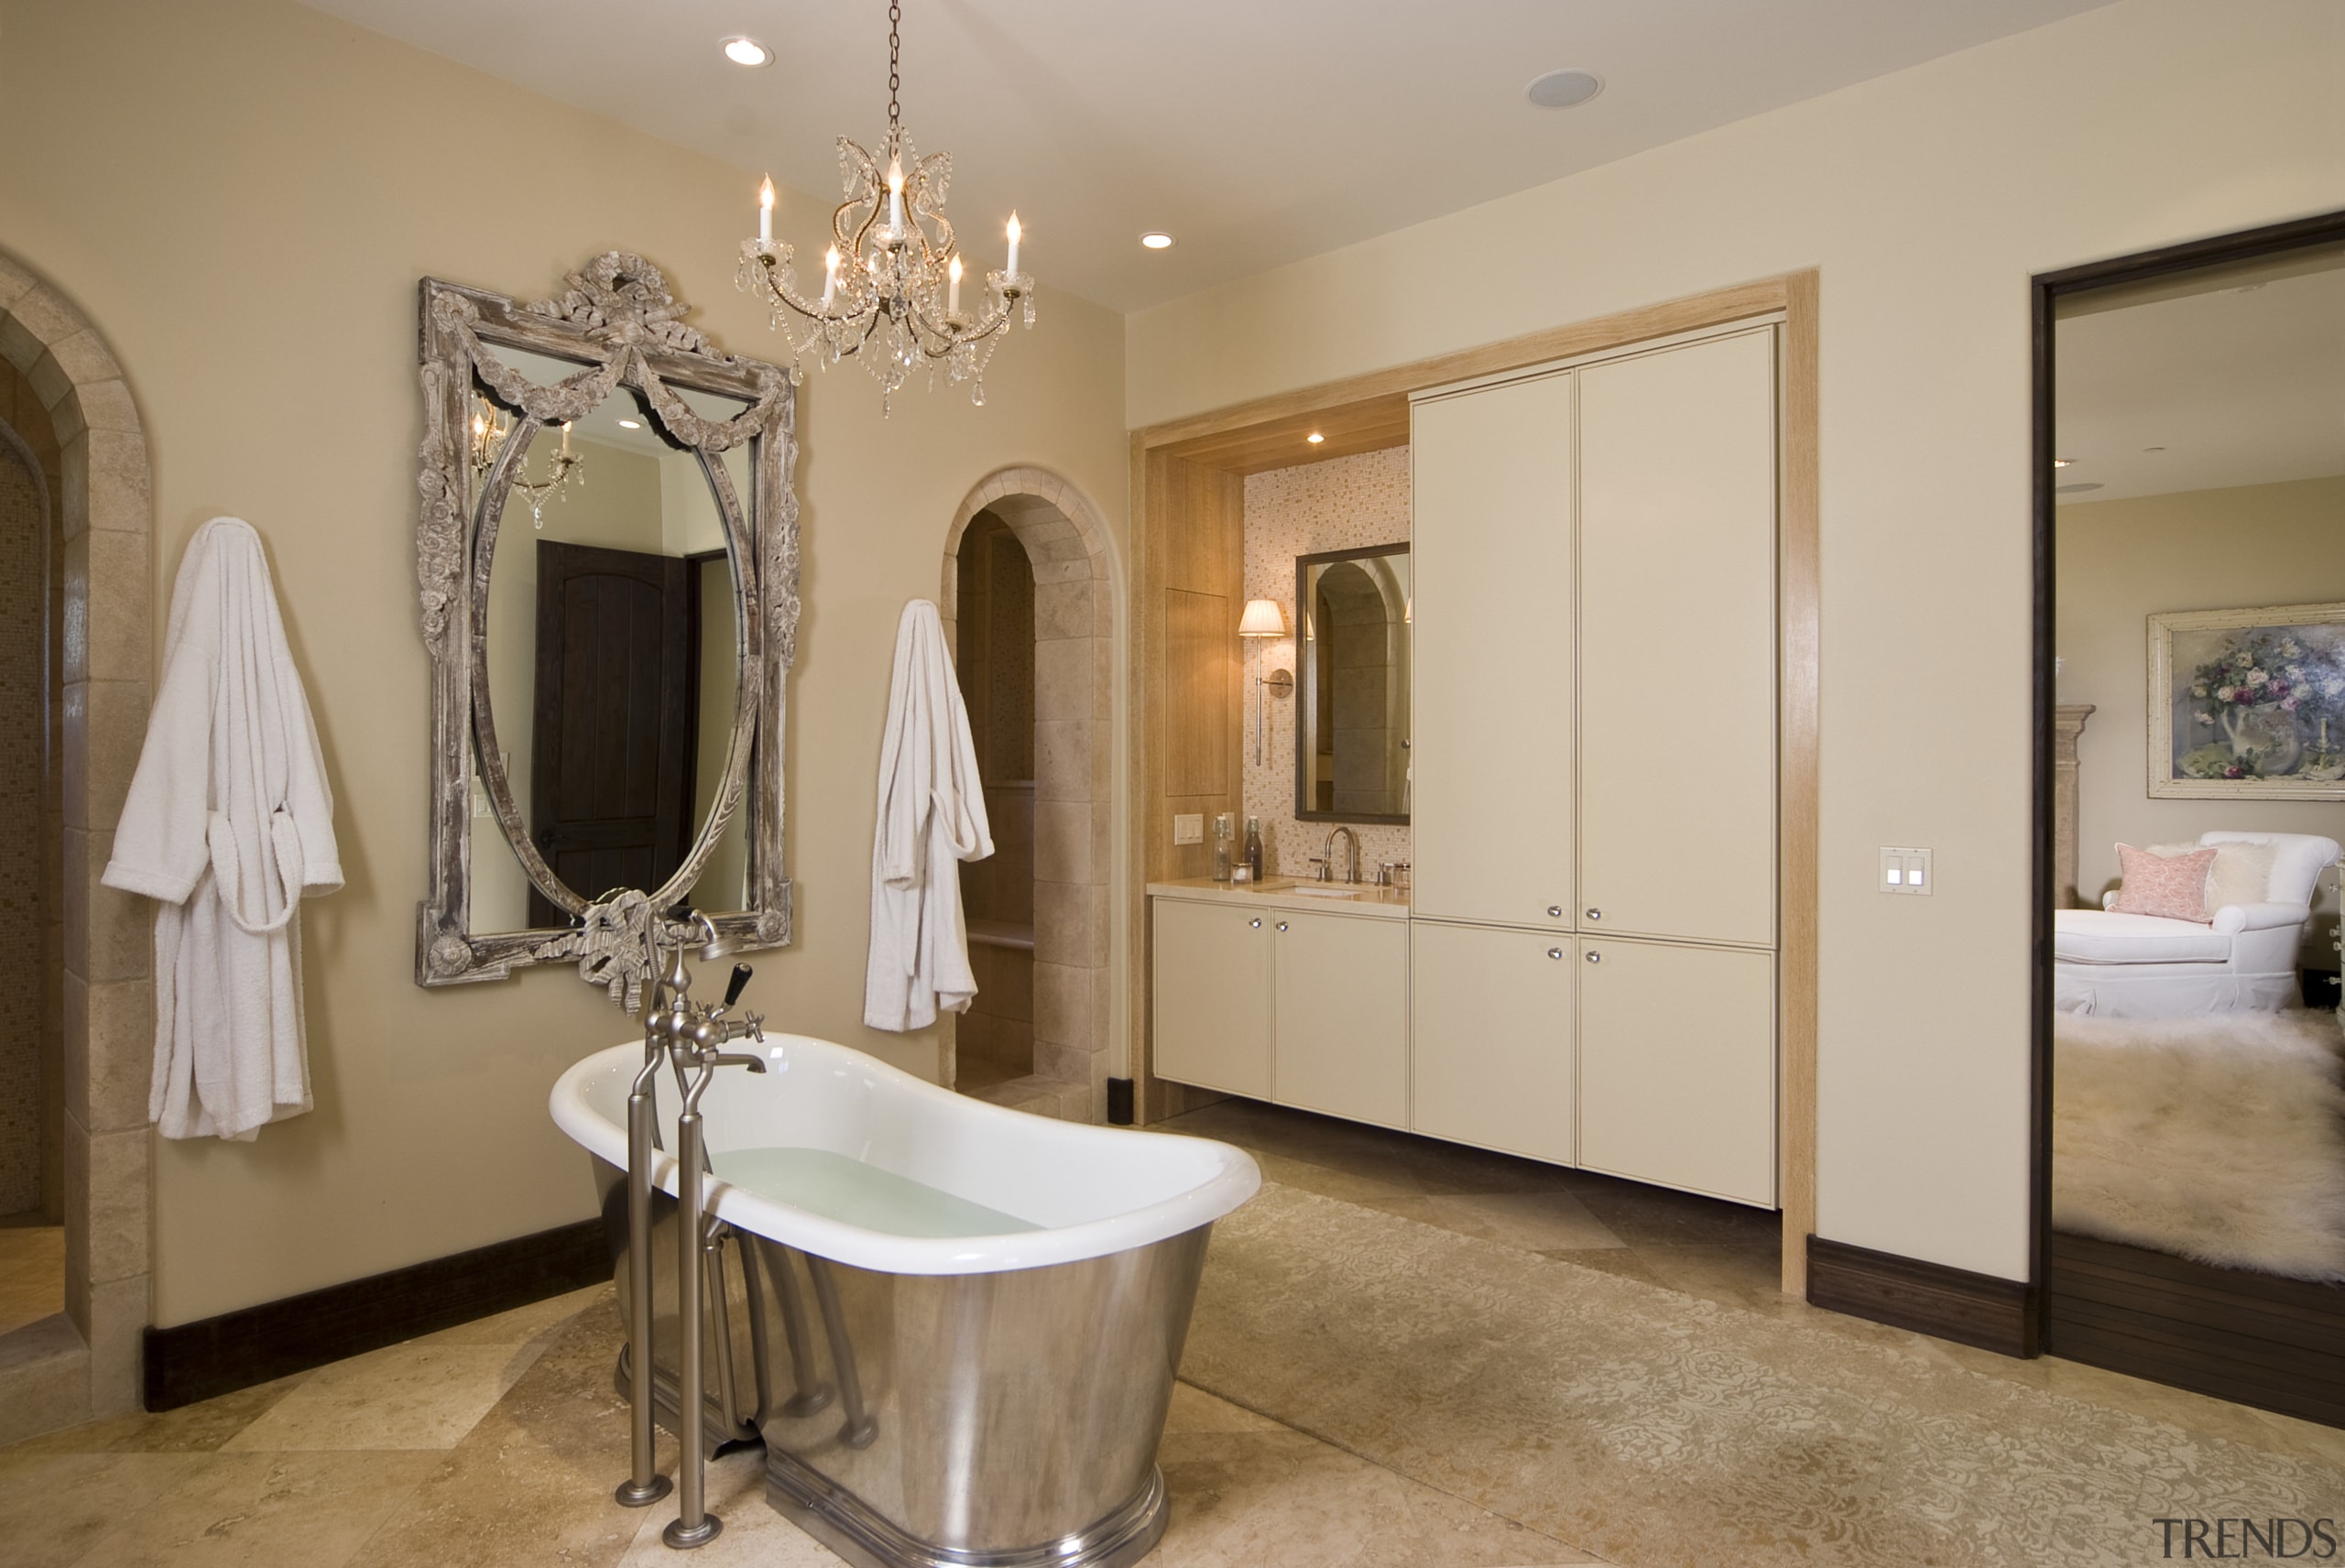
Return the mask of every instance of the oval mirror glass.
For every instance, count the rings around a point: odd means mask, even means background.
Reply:
[[[640,395],[624,387],[570,426],[530,429],[485,397],[475,396],[473,463],[477,497],[493,490],[504,448],[528,434],[494,521],[483,654],[494,758],[474,734],[470,928],[476,932],[568,927],[573,913],[533,883],[506,836],[495,800],[500,774],[517,822],[562,886],[583,901],[622,888],[658,892],[693,852],[723,789],[738,712],[741,599],[719,501],[700,453],[670,444]],[[713,914],[747,907],[749,810],[746,798],[725,824],[686,899]],[[580,367],[516,349],[498,356],[535,383],[555,385]],[[746,442],[718,456],[741,507],[748,507],[755,450]],[[738,399],[676,388],[696,414],[728,420],[749,407]]]

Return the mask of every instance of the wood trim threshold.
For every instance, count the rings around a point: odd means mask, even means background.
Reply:
[[[2327,1425],[2345,1427],[2345,1286],[2215,1266],[2134,1246],[2056,1231],[2049,1235],[2046,1285],[2051,1355]]]
[[[2036,1290],[2033,1285],[1837,1242],[1811,1235],[1807,1237],[1808,1301],[1816,1306],[2017,1357],[2038,1355]]]
[[[604,1220],[595,1218],[177,1326],[147,1328],[144,1336],[144,1404],[148,1411],[169,1410],[611,1279],[613,1257]]]

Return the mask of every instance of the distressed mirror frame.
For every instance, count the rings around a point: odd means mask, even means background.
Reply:
[[[698,878],[719,836],[746,797],[750,802],[748,909],[710,916],[721,938],[743,949],[781,947],[791,939],[791,887],[782,858],[784,697],[800,605],[793,388],[782,367],[719,352],[693,326],[657,268],[638,256],[611,251],[567,278],[563,294],[523,307],[504,296],[427,278],[420,284],[420,376],[424,407],[417,547],[421,628],[432,665],[429,889],[417,912],[416,982],[428,987],[494,980],[540,962],[571,961],[630,1011],[650,967],[649,942],[674,942],[694,932],[665,913]],[[665,441],[697,456],[723,518],[739,609],[739,695],[725,773],[689,854],[663,887],[583,898],[554,876],[525,827],[497,749],[485,661],[488,575],[502,510],[537,430],[581,417],[623,387],[638,393]],[[471,781],[475,759],[499,829],[534,886],[577,921],[571,927],[482,934],[470,930]],[[474,493],[466,431],[475,393],[512,412],[512,431]],[[553,387],[529,381],[496,356],[502,347],[578,364],[579,371]],[[730,421],[702,419],[674,389],[718,394],[750,405]],[[743,441],[753,442],[751,493],[746,509],[720,454]]]

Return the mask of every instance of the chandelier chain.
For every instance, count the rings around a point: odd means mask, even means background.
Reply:
[[[900,121],[899,93],[900,85],[899,65],[900,43],[900,31],[901,11],[899,0],[889,0],[889,124],[891,134],[899,130]]]

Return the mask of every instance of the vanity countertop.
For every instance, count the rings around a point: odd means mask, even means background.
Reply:
[[[1304,912],[1316,911],[1406,920],[1411,909],[1406,893],[1368,884],[1320,883],[1274,877],[1259,884],[1231,884],[1203,877],[1149,883],[1146,889],[1150,895],[1200,901],[1233,903]]]

